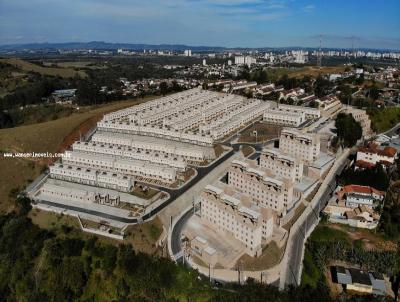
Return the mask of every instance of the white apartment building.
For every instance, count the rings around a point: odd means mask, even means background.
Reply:
[[[315,161],[318,157],[320,153],[320,137],[316,134],[302,133],[302,132],[293,128],[284,128],[281,132],[279,143],[279,148],[281,152],[285,153],[304,161],[311,162]]]
[[[277,110],[279,110],[283,112],[296,113],[304,113],[307,120],[310,119],[319,119],[321,116],[321,112],[319,109],[315,108],[299,106],[283,104],[278,104],[278,106]]]
[[[130,135],[121,133],[114,133],[97,131],[92,137],[92,142],[98,143],[113,144],[119,146],[123,146],[131,148],[134,150],[140,150],[145,152],[150,151],[159,152],[165,155],[182,157],[187,160],[194,161],[201,161],[215,159],[215,153],[212,147],[195,146],[191,144],[176,142],[158,138],[134,135]]]
[[[305,114],[304,112],[292,112],[284,111],[277,109],[268,109],[264,114],[262,119],[266,122],[273,124],[283,125],[287,126],[298,127],[306,121]]]
[[[303,177],[303,173],[304,167],[303,162],[297,158],[284,154],[277,149],[270,149],[264,148],[261,153],[259,160],[259,163],[262,168],[265,168],[270,170],[276,175],[283,178],[289,179],[293,182],[300,182]]]
[[[249,161],[234,160],[231,166],[228,170],[228,184],[239,191],[252,197],[259,206],[271,209],[279,214],[284,213],[286,209],[291,208],[297,196],[294,192],[293,183],[288,179],[284,179],[275,175],[268,173],[267,170],[263,169]]]
[[[215,140],[217,140],[227,136],[228,134],[232,134],[239,129],[245,125],[258,118],[262,117],[264,111],[270,107],[270,103],[265,102],[260,104],[256,107],[251,108],[234,116],[228,120],[225,124],[215,127],[210,130],[211,137]]]
[[[186,170],[187,165],[183,158],[179,156],[170,156],[167,154],[163,154],[159,152],[135,150],[129,147],[120,146],[111,144],[104,143],[88,142],[83,142],[77,141],[72,145],[73,151],[81,151],[83,152],[104,154],[111,155],[118,157],[123,157],[131,159],[140,160],[150,162],[157,164],[168,166],[176,169],[182,171]]]
[[[133,189],[134,181],[132,177],[130,176],[93,169],[61,164],[55,164],[49,167],[50,173],[51,178],[63,180],[92,186],[96,186],[125,192],[129,192]]]
[[[243,100],[239,103],[236,103],[235,106],[227,106],[226,111],[223,115],[218,116],[218,117],[211,120],[206,123],[201,124],[199,127],[200,133],[210,133],[211,130],[219,127],[223,127],[226,124],[231,124],[234,119],[250,112],[255,112],[262,102],[257,99],[249,99],[244,101]],[[265,102],[265,104],[272,104],[269,102]],[[235,127],[235,124],[230,126]]]
[[[250,56],[235,56],[234,61],[236,66],[237,65],[247,65],[249,66],[253,64],[256,64],[256,59]]]
[[[36,194],[40,194],[42,198],[46,198],[61,200],[65,200],[77,202],[88,203],[96,203],[113,206],[118,206],[120,202],[120,198],[119,195],[102,194],[83,190],[79,189],[74,189],[47,183],[45,183]]]
[[[176,180],[176,169],[149,163],[143,161],[117,158],[109,155],[96,155],[78,151],[66,151],[62,160],[63,164],[67,165],[71,165],[84,167],[103,170],[128,175],[138,176],[151,179],[159,180],[164,182],[171,183]]]
[[[273,215],[265,209],[254,206],[250,197],[236,193],[228,194],[222,189],[208,184],[200,196],[201,210],[201,219],[212,228],[224,232],[229,236],[231,236],[240,241],[245,248],[247,254],[251,256],[260,256],[262,252],[262,244],[263,240],[269,240],[272,235],[273,229]]]
[[[121,133],[141,135],[155,137],[163,138],[205,146],[212,146],[214,142],[213,138],[210,136],[201,134],[197,134],[191,131],[185,131],[171,130],[161,126],[157,126],[153,125],[149,126],[141,126],[136,124],[132,124],[128,122],[118,122],[100,121],[97,126],[100,131],[107,131],[115,133]]]

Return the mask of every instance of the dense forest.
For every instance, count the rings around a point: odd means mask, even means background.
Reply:
[[[50,115],[53,120],[71,113],[71,108],[60,106],[47,101],[53,91],[57,89],[77,88],[75,103],[80,106],[90,106],[104,104],[129,98],[121,93],[122,84],[119,78],[126,78],[131,81],[149,78],[172,78],[174,75],[173,71],[165,69],[160,66],[153,63],[136,61],[129,62],[123,61],[112,61],[102,68],[83,68],[88,76],[84,79],[77,76],[70,78],[65,78],[58,76],[43,75],[36,72],[26,72],[22,78],[14,79],[12,74],[20,72],[16,67],[12,67],[8,64],[0,63],[0,80],[3,78],[8,80],[13,79],[12,83],[14,87],[0,99],[0,128],[6,128],[18,126],[29,120],[36,120],[36,122],[41,122],[43,118]],[[164,83],[160,86],[160,90],[149,90],[146,94],[142,93],[139,97],[143,97],[149,94],[159,94],[164,95],[168,93],[181,91],[182,89],[175,81],[169,86]],[[107,91],[102,90],[102,86],[107,86]]]

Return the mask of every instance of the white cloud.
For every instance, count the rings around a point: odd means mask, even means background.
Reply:
[[[315,6],[313,5],[307,5],[303,7],[303,11],[309,13],[314,11],[315,10]]]

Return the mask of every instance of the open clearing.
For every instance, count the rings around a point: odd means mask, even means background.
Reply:
[[[148,98],[116,102],[87,110],[81,113],[75,113],[65,118],[47,122],[12,128],[0,129],[0,153],[9,152],[48,152],[50,153],[61,152],[79,138],[80,133],[83,134],[94,126],[98,120],[102,118],[103,114],[114,111],[134,105],[156,98],[157,97],[148,97]],[[12,209],[12,201],[15,197],[15,193],[24,188],[40,174],[47,164],[51,163],[54,159],[50,158],[6,158],[0,154],[0,212],[8,211]]]
[[[156,216],[153,220],[146,222],[147,223],[133,225],[128,227],[126,231],[127,236],[126,241],[132,245],[136,252],[142,252],[150,254],[153,254],[161,250],[156,245],[156,243],[162,233],[163,229],[162,224],[160,219]]]
[[[235,267],[241,265],[244,270],[256,271],[263,270],[270,268],[278,264],[283,256],[284,248],[279,248],[275,242],[271,241],[263,250],[261,257],[252,257],[246,254],[241,257],[237,262]]]
[[[256,143],[265,142],[272,139],[277,138],[279,137],[281,130],[283,127],[278,125],[274,125],[261,122],[258,122],[253,125],[245,130],[246,131],[241,132],[238,141],[240,143]],[[257,132],[257,137],[256,135]]]
[[[3,63],[9,64],[25,71],[37,72],[43,75],[54,76],[59,76],[65,78],[72,78],[78,76],[84,78],[88,76],[84,71],[77,71],[71,68],[46,67],[40,66],[20,59],[12,58],[10,59],[0,59],[0,62]]]
[[[321,74],[321,75],[335,73],[340,73],[345,71],[346,66],[334,66],[317,68],[319,67],[307,67],[294,71],[289,71],[288,74],[289,77],[301,78],[307,75],[309,76],[316,77]]]
[[[47,229],[56,233],[60,233],[65,232],[65,229],[69,228],[68,232],[73,232],[76,236],[84,238],[96,237],[101,241],[117,245],[121,244],[122,241],[117,240],[82,232],[77,218],[71,216],[53,213],[37,209],[33,209],[29,214],[29,216],[32,220],[32,222],[42,228]],[[132,245],[136,252],[142,252],[150,254],[162,253],[161,248],[156,246],[156,243],[162,233],[162,224],[158,217],[156,217],[152,220],[142,224],[129,226],[126,231],[127,236],[123,242],[132,244]]]
[[[333,229],[344,231],[351,239],[353,241],[361,240],[364,250],[393,251],[397,249],[397,244],[389,240],[385,240],[378,235],[374,233],[374,230],[362,229],[353,228],[345,225],[336,224],[332,224],[329,226]]]

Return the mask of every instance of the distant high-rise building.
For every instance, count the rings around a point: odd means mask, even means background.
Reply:
[[[249,66],[256,63],[256,59],[250,56],[235,56],[235,65],[245,65],[245,64]]]
[[[192,56],[191,50],[189,48],[188,50],[184,50],[184,55],[189,57]]]

